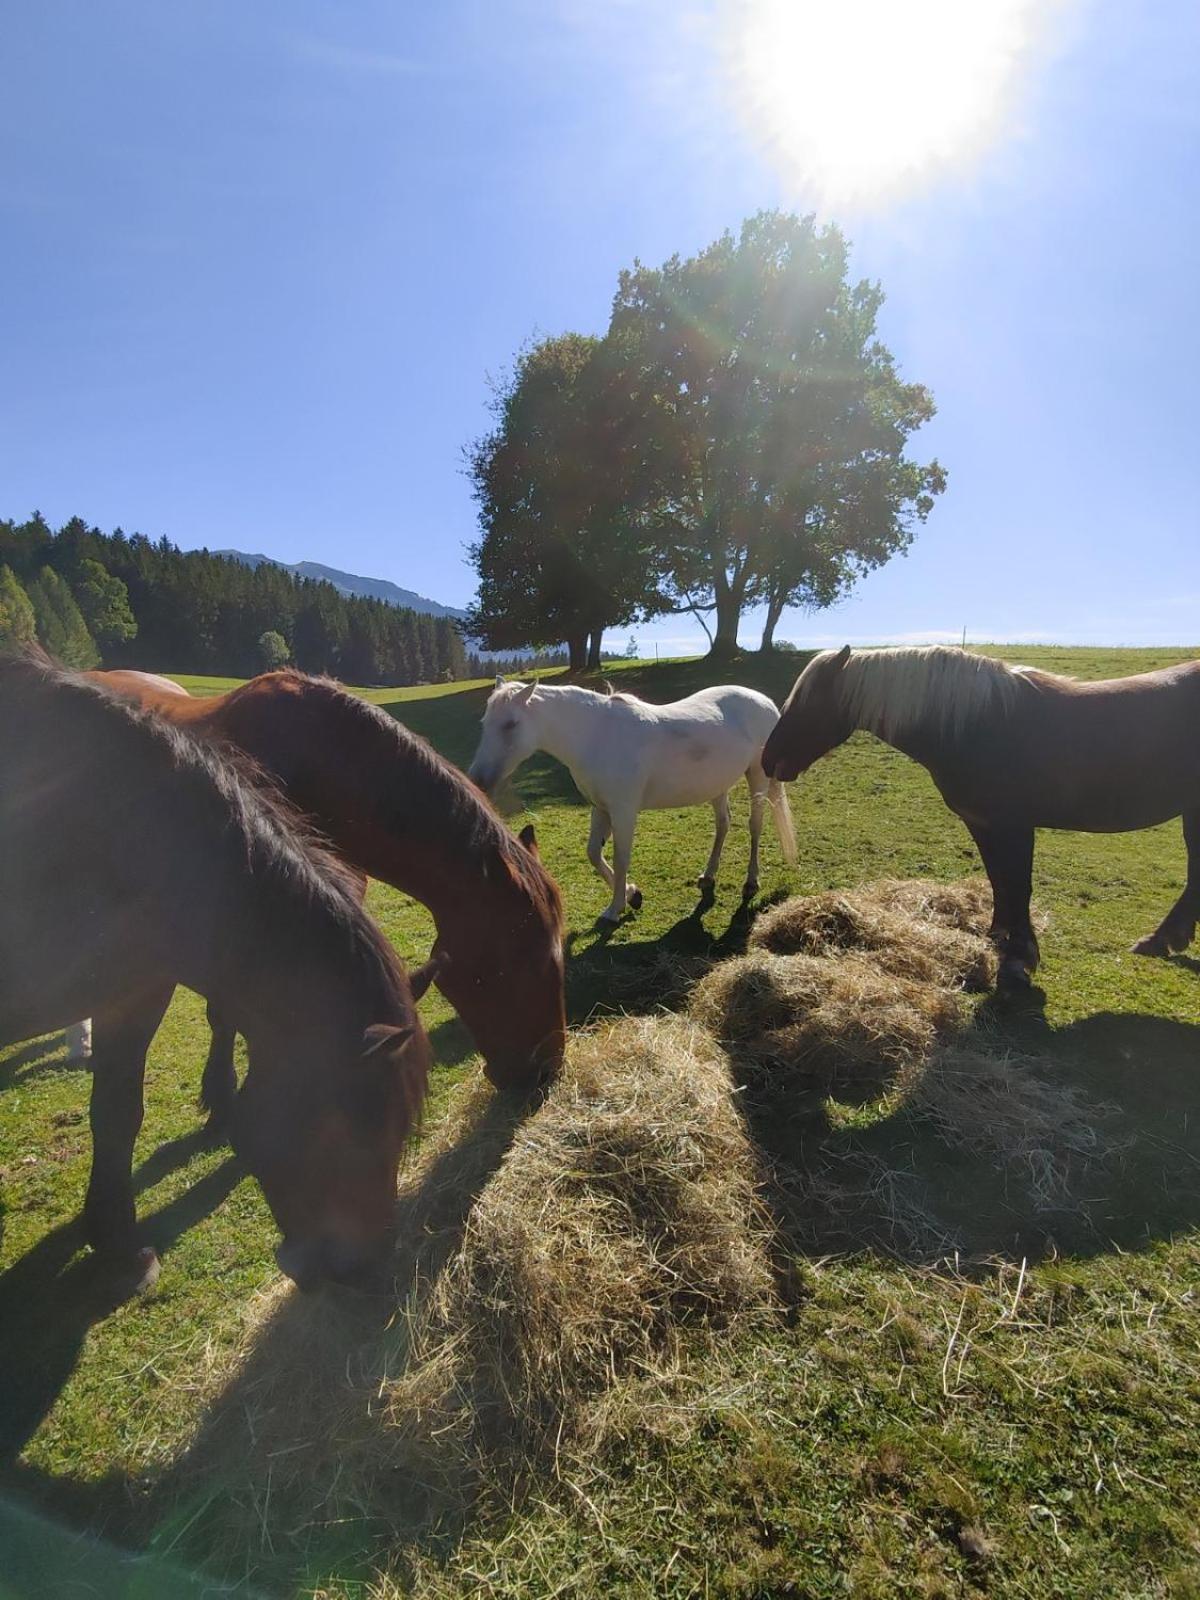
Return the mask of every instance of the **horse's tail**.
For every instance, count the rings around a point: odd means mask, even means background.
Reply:
[[[767,794],[770,803],[779,840],[785,860],[789,866],[795,866],[798,858],[797,841],[786,786],[779,780],[771,777],[768,781]]]

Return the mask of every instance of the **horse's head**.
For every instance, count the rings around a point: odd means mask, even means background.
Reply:
[[[525,1092],[551,1081],[561,1068],[566,1040],[561,903],[556,885],[541,863],[532,824],[511,845],[512,853],[501,856],[479,889],[483,896],[466,916],[442,923],[433,959],[442,958],[435,981],[469,1029],[484,1059],[486,1076],[498,1088]]]
[[[836,652],[823,652],[811,660],[797,680],[763,751],[762,763],[767,775],[784,781],[792,781],[822,756],[846,740],[854,728],[853,719],[845,704],[842,676],[851,653],[848,645]]]
[[[280,1268],[303,1289],[325,1280],[364,1283],[375,1280],[386,1266],[392,1250],[398,1162],[425,1089],[431,1053],[423,1028],[409,1006],[405,1013],[335,1040],[323,1027],[302,1046],[303,1059],[298,1061],[294,1029],[285,1042],[256,1038],[250,1040],[250,1068],[235,1105],[231,1135],[233,1145],[258,1180],[283,1238],[276,1252]]]
[[[487,794],[492,794],[503,780],[524,760],[538,748],[536,710],[538,702],[538,687],[536,683],[506,682],[499,676],[484,711],[479,744],[468,773],[472,781]]]

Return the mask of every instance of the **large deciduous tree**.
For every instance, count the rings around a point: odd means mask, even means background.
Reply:
[[[714,653],[733,652],[743,608],[757,601],[767,605],[764,647],[770,647],[777,620],[787,604],[826,605],[844,593],[858,575],[906,548],[946,481],[937,461],[922,466],[904,455],[909,435],[934,413],[933,399],[922,386],[903,382],[875,330],[882,294],[878,284],[847,282],[847,246],[839,230],[788,214],[762,212],[691,259],[673,258],[656,270],[638,264],[621,276],[605,347],[610,381],[644,431],[637,478],[625,491],[660,534],[659,567],[676,608],[715,612]]]
[[[599,664],[602,632],[663,608],[657,580],[656,530],[637,511],[642,440],[635,413],[616,387],[600,340],[568,333],[536,343],[521,354],[510,377],[495,392],[496,427],[468,451],[468,468],[478,505],[482,535],[471,551],[479,576],[479,592],[464,630],[493,650],[567,644],[572,669]]]
[[[126,644],[137,636],[137,624],[130,606],[128,588],[120,579],[110,574],[100,561],[89,557],[79,559],[75,574],[74,595],[92,636],[102,650],[115,645]]]

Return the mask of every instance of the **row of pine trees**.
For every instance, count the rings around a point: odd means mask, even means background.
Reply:
[[[343,595],[329,583],[304,579],[267,564],[254,568],[204,552],[183,552],[164,538],[154,542],[139,534],[104,533],[76,517],[56,531],[38,514],[22,523],[0,520],[0,641],[37,639],[59,660],[70,667],[120,666],[167,672],[244,676],[292,662],[307,672],[329,673],[351,683],[398,685],[459,679],[469,675],[464,643],[452,619],[401,609],[377,600]]]

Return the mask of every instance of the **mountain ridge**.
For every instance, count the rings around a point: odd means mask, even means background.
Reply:
[[[212,555],[238,562],[253,569],[263,564],[273,565],[298,577],[328,582],[341,593],[379,600],[397,607],[435,616],[462,620],[466,614],[463,610],[451,607],[385,580],[348,573],[319,562],[305,561],[290,563],[258,553],[250,553],[227,548],[210,551]]]

